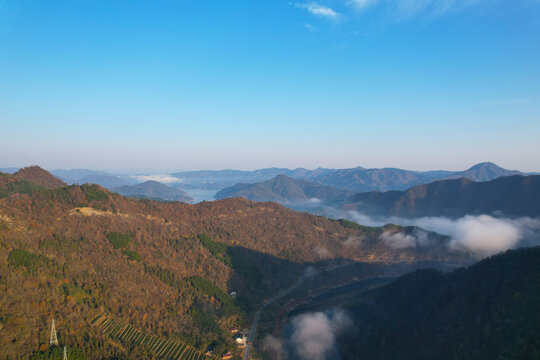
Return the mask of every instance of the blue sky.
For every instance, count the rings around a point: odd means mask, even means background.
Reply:
[[[397,167],[413,169],[462,169],[481,161],[493,161],[504,167],[540,172],[540,1],[534,0],[330,0],[317,2],[172,0],[168,1],[75,0],[65,1],[0,0],[0,167],[39,164],[47,168],[88,168],[121,171],[166,171],[210,168],[313,167]]]

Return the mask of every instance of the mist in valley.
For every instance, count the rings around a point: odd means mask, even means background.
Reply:
[[[448,251],[458,251],[462,250],[469,251],[475,254],[478,260],[491,255],[511,249],[528,246],[540,245],[540,218],[522,217],[513,218],[507,217],[500,213],[467,215],[456,219],[445,217],[430,217],[410,218],[373,216],[356,211],[343,211],[334,207],[325,205],[318,199],[312,199],[311,201],[286,205],[293,209],[327,217],[335,219],[345,219],[368,227],[378,227],[390,224],[419,227],[412,234],[392,233],[382,233],[381,238],[390,248],[399,249],[422,247],[430,245],[430,240],[425,231],[435,232],[439,234],[449,236]]]

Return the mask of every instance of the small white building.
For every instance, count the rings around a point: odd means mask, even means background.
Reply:
[[[242,347],[246,346],[247,342],[247,338],[246,334],[239,332],[237,333],[236,333],[234,337],[235,341],[238,346]]]

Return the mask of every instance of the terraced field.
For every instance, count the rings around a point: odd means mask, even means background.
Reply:
[[[158,357],[163,359],[186,360],[204,360],[206,357],[193,347],[181,343],[168,340],[155,336],[146,334],[122,320],[103,315],[99,315],[90,322],[100,328],[106,335],[119,340],[123,343],[141,345],[155,353]]]

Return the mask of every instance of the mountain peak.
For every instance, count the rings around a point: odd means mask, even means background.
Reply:
[[[495,179],[499,177],[509,176],[514,175],[521,175],[522,173],[518,171],[514,170],[508,170],[501,167],[491,162],[483,162],[473,166],[469,169],[462,172],[459,175],[470,179],[474,181],[487,181]]]
[[[465,171],[476,170],[486,168],[506,170],[492,162],[481,162],[473,166],[467,170]]]
[[[281,174],[276,176],[270,181],[293,181],[296,180],[284,174]]]
[[[38,166],[35,165],[23,168],[13,174],[16,177],[27,181],[50,189],[62,187],[68,185],[65,183],[51,174],[51,173]]]

